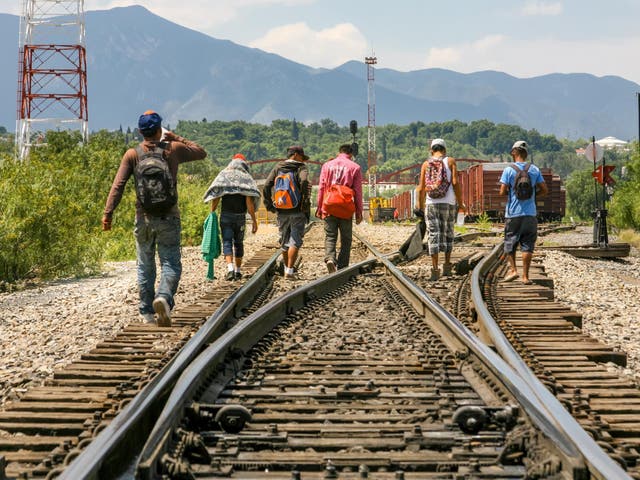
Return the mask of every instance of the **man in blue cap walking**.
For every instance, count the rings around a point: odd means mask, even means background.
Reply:
[[[180,245],[181,231],[180,213],[177,202],[177,177],[179,164],[205,158],[207,153],[201,146],[162,128],[162,118],[154,111],[148,110],[139,117],[138,128],[144,140],[136,147],[125,152],[108,196],[102,219],[103,231],[111,230],[113,212],[120,202],[128,179],[133,175],[136,183],[136,214],[134,234],[136,240],[137,260],[137,277],[139,289],[139,312],[146,323],[155,323],[154,313],[157,314],[157,325],[164,327],[171,327],[171,310],[174,306],[174,296],[177,290],[182,270]],[[156,267],[155,254],[157,250],[161,268],[160,283],[155,291]]]

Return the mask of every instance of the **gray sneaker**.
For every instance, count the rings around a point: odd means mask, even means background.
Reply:
[[[438,280],[440,276],[440,272],[439,269],[435,268],[437,269],[432,268],[431,271],[430,281],[436,281]]]
[[[443,266],[442,275],[445,276],[451,276],[452,274],[452,264],[450,263],[444,263]]]
[[[156,324],[156,321],[153,313],[141,313],[140,316],[142,322],[148,324]]]
[[[158,316],[158,326],[163,327],[171,327],[171,310],[167,301],[164,297],[158,296],[153,302],[153,306],[154,310]]]
[[[336,265],[332,260],[328,260],[326,263],[326,267],[328,271],[328,273],[335,273],[337,270]]]

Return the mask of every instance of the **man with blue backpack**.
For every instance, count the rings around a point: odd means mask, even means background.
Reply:
[[[510,153],[514,162],[504,169],[500,181],[500,195],[508,196],[505,212],[505,231],[504,249],[510,268],[503,281],[509,282],[517,279],[519,275],[517,269],[515,257],[516,248],[520,244],[522,256],[522,283],[528,285],[532,283],[529,277],[529,270],[537,236],[537,221],[536,198],[548,194],[548,188],[539,169],[531,163],[527,163],[528,151],[528,144],[521,140],[514,143]]]
[[[287,148],[287,159],[278,163],[268,175],[263,190],[263,195],[265,206],[270,212],[277,213],[277,217],[284,268],[284,278],[296,281],[297,277],[294,267],[298,258],[298,253],[303,243],[306,223],[310,220],[310,197],[311,189],[307,167],[304,162],[309,158],[304,152],[303,146],[295,145]]]

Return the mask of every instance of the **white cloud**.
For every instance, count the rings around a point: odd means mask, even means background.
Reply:
[[[554,3],[539,1],[533,1],[528,3],[523,7],[522,11],[522,15],[527,16],[557,16],[563,14],[563,6],[561,2],[554,2]]]
[[[503,35],[496,34],[483,37],[471,43],[440,48],[436,47],[429,49],[426,60],[425,66],[428,68],[445,68],[460,71],[461,67],[474,59],[482,58],[486,68],[495,68],[487,65],[496,63],[490,58],[495,57],[494,53],[507,38]]]
[[[572,41],[562,40],[549,36],[525,40],[498,35],[489,35],[472,42],[431,48],[422,63],[425,68],[445,68],[464,73],[488,70],[497,70],[519,77],[529,77],[555,73],[589,73],[597,76],[614,75],[635,81],[640,77],[640,67],[630,60],[630,53],[640,48],[640,36],[633,37]]]
[[[363,58],[367,49],[367,43],[365,38],[357,28],[352,23],[341,23],[329,28],[316,31],[303,22],[275,27],[270,30],[262,37],[254,41],[249,45],[269,52],[276,53],[284,57],[309,66],[333,68],[355,58]]]

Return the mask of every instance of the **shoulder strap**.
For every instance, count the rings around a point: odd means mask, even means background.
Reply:
[[[160,153],[163,159],[165,158],[165,153],[166,149],[159,145],[154,145],[150,150],[146,151],[142,148],[142,144],[138,144],[135,148],[138,157],[140,157],[146,154],[151,153]]]

